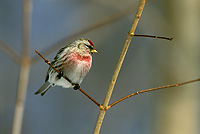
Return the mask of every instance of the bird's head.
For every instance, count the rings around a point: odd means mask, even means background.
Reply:
[[[90,54],[97,53],[97,50],[96,50],[92,41],[88,39],[79,39],[75,41],[74,44],[78,46],[76,47],[80,50],[79,51],[85,52],[89,52]]]

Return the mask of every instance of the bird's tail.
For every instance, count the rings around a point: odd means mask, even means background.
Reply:
[[[49,88],[53,86],[52,84],[47,81],[42,85],[42,87],[38,89],[35,93],[36,94],[41,94],[42,96],[46,93]]]

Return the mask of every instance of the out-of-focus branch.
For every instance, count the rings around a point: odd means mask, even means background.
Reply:
[[[137,4],[135,3],[126,8],[114,14],[103,18],[90,25],[73,34],[68,36],[65,38],[60,42],[56,44],[49,47],[45,50],[40,52],[44,55],[42,56],[45,56],[60,48],[65,45],[69,42],[75,38],[91,31],[98,28],[111,23],[129,15],[136,10],[137,6],[136,6]],[[39,59],[38,55],[37,57],[33,57],[32,60],[32,64],[38,61]]]
[[[168,88],[173,87],[177,87],[191,83],[195,82],[200,81],[200,78],[196,79],[180,83],[179,83],[168,85],[158,87],[144,90],[138,91],[134,93],[128,95],[114,102],[107,107],[107,109],[108,109],[122,101],[131,97],[135,95],[138,95],[139,94],[148,92],[156,90]]]
[[[25,105],[26,95],[28,84],[29,75],[30,69],[30,57],[29,48],[30,44],[31,22],[32,2],[32,0],[24,0],[23,3],[23,8],[22,27],[22,47],[21,58],[20,71],[18,87],[16,101],[14,115],[13,123],[12,134],[21,134],[22,123],[23,119],[24,109]]]
[[[106,107],[107,107],[111,97],[116,81],[120,70],[126,54],[132,38],[131,34],[133,35],[134,33],[140,18],[145,4],[145,0],[140,0],[140,3],[138,7],[137,12],[134,19],[128,34],[126,38],[125,42],[120,55],[114,72],[108,88],[104,101],[102,105],[102,107],[100,107],[99,115],[93,132],[95,134],[99,134],[105,114],[107,110]]]
[[[26,95],[28,83],[30,68],[30,62],[27,58],[21,60],[21,67],[20,72],[18,85],[17,96],[15,104],[15,108],[13,122],[12,134],[21,134],[21,132],[23,117],[24,109],[25,105]]]
[[[0,41],[0,49],[4,52],[15,62],[19,65],[20,63],[20,56],[10,47],[1,40]]]

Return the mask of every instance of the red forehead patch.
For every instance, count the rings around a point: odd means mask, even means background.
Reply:
[[[87,41],[92,45],[90,46],[94,46],[93,42],[90,40]]]

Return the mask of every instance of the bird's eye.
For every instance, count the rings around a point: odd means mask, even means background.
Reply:
[[[89,45],[85,44],[89,49],[93,49],[93,47]]]

